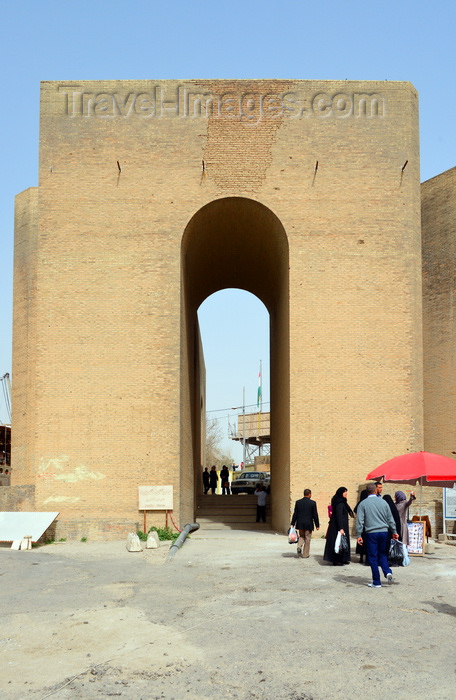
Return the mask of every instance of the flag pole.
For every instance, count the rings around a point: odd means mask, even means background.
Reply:
[[[262,401],[262,362],[260,359],[260,367],[258,377],[258,387],[257,398],[258,420],[258,438],[260,438],[261,430],[261,423]],[[260,448],[260,455],[261,453],[261,446]]]
[[[245,468],[246,456],[246,446],[245,425],[245,385],[243,388],[243,468]]]

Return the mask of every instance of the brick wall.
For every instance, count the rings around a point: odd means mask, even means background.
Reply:
[[[424,369],[424,444],[427,451],[454,458],[456,451],[456,361],[455,357],[456,337],[454,302],[456,286],[456,167],[422,184],[423,309]],[[423,507],[436,521],[440,532],[442,527],[441,489],[427,489],[423,490]]]
[[[137,521],[137,485],[173,484],[175,517],[181,524],[194,520],[195,483],[199,489],[201,462],[200,418],[204,372],[195,313],[208,294],[225,287],[238,286],[258,295],[271,313],[271,461],[273,526],[285,530],[293,502],[308,486],[323,509],[339,485],[347,485],[351,504],[367,472],[391,456],[423,447],[420,210],[417,93],[409,83],[282,81],[109,81],[42,85],[39,187],[21,194],[17,201],[13,407],[15,484],[34,484],[37,510],[58,509],[67,522]],[[370,105],[356,95],[379,95]]]

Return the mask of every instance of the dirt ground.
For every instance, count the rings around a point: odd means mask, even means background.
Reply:
[[[309,560],[297,559],[295,546],[288,545],[286,537],[270,532],[210,531],[195,533],[168,562],[169,542],[158,549],[128,553],[125,541],[101,543],[55,543],[24,552],[0,547],[1,614],[0,649],[2,662],[0,693],[1,700],[120,698],[124,700],[174,699],[205,700],[236,698],[240,700],[364,700],[406,699],[453,700],[456,696],[456,661],[454,651],[456,624],[456,547],[437,543],[435,554],[413,558],[410,567],[394,569],[395,584],[377,589],[369,589],[370,569],[353,560],[349,567],[333,567],[322,560],[324,540],[314,535]]]

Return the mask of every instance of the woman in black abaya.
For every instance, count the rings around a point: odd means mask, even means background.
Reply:
[[[396,530],[400,538],[401,528],[401,522],[399,513],[395,503],[390,495],[383,496],[383,501],[387,502],[390,509],[396,525]],[[389,530],[386,548],[386,553],[388,558],[390,547],[390,545],[393,533],[391,530]]]
[[[360,555],[359,563],[363,564],[365,559],[365,564],[368,565],[368,561],[366,545],[365,541],[364,530],[362,536],[363,541],[363,545],[358,543],[356,545],[355,553]],[[357,504],[354,509],[354,512],[356,515],[359,504],[368,496],[366,488],[361,491],[359,500]]]
[[[329,524],[326,540],[324,555],[324,560],[332,562],[334,566],[346,564],[350,564],[350,549],[341,551],[336,554],[334,550],[336,538],[338,533],[345,534],[349,543],[349,532],[348,517],[354,517],[353,511],[348,504],[347,499],[347,489],[341,486],[336,492],[331,501],[332,511],[332,515]]]
[[[397,508],[395,503],[390,495],[383,496],[383,500],[387,502],[390,509],[396,525],[396,531],[400,537],[401,531],[401,524],[400,515]],[[390,536],[389,540],[392,538]]]

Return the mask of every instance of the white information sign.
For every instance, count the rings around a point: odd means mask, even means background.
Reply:
[[[449,520],[456,520],[456,488],[455,487],[451,488],[444,488],[444,519]]]
[[[138,510],[150,511],[163,510],[173,511],[173,485],[165,485],[163,486],[138,486],[138,499],[139,503]]]

